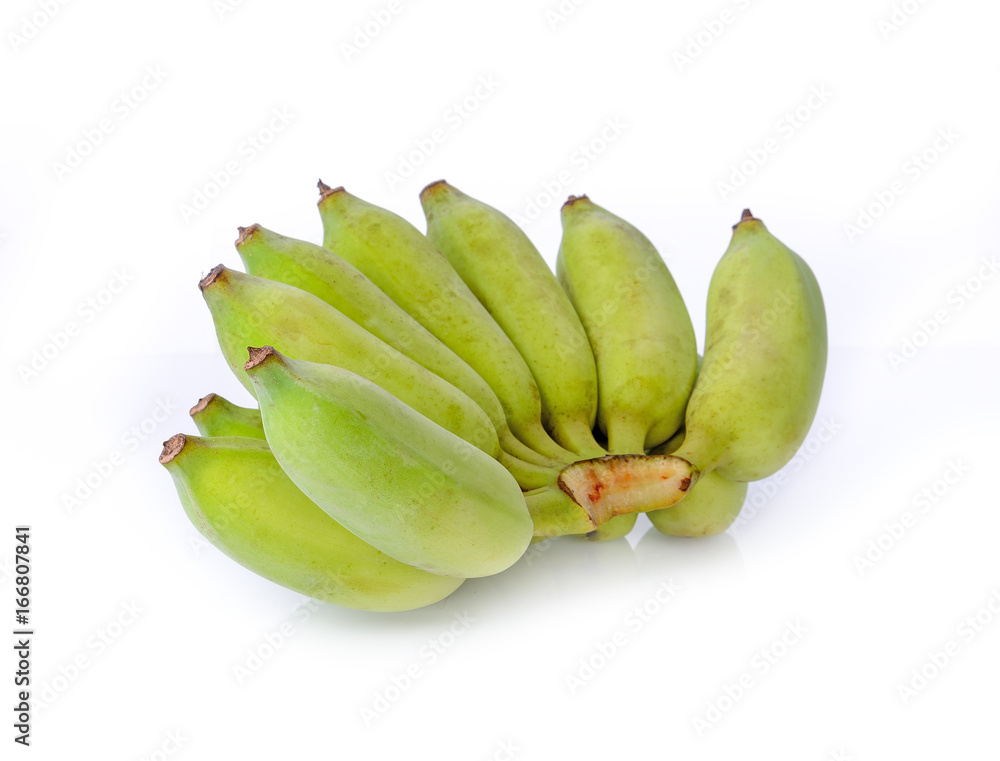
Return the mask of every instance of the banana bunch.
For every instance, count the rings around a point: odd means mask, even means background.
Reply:
[[[200,436],[178,434],[165,442],[160,456],[190,520],[207,539],[249,570],[296,591],[343,606],[376,611],[408,610],[438,602],[469,579],[499,573],[515,563],[532,541],[560,535],[607,541],[627,535],[642,511],[664,535],[695,537],[724,532],[742,509],[748,482],[770,476],[791,459],[811,427],[826,370],[826,326],[822,297],[811,269],[746,210],[710,282],[704,355],[700,358],[691,319],[675,281],[653,244],[637,228],[582,196],[571,196],[562,209],[563,236],[554,274],[526,234],[504,214],[441,180],[421,192],[426,234],[391,212],[319,182],[322,246],[281,235],[255,224],[240,229],[236,245],[245,273],[219,264],[200,281],[224,360],[258,405],[248,409],[211,393],[190,409]]]

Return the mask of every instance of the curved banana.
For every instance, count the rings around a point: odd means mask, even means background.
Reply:
[[[236,247],[249,274],[297,287],[318,297],[391,346],[464,392],[484,410],[496,429],[503,449],[520,460],[544,466],[555,466],[563,464],[537,454],[517,439],[509,429],[503,408],[489,384],[462,359],[427,330],[350,263],[320,246],[278,234],[255,224],[241,229]]]
[[[283,472],[263,440],[240,437],[203,438],[179,434],[166,441],[159,459],[172,477],[188,517],[206,539],[244,567],[276,583],[306,595],[338,605],[373,611],[403,611],[430,605],[448,596],[463,583],[463,579],[431,574],[392,559],[349,532],[308,499]]]
[[[265,438],[259,410],[236,405],[217,394],[211,393],[200,399],[189,411],[202,437],[235,436],[261,439]]]
[[[599,388],[598,424],[608,437],[609,451],[620,454],[638,454],[667,440],[683,423],[685,406],[694,382],[697,364],[696,338],[684,301],[667,267],[650,241],[634,227],[584,197],[571,196],[562,208],[563,235],[557,260],[558,276],[582,320],[596,359]]]
[[[597,370],[587,335],[572,304],[537,249],[523,231],[503,213],[471,197],[442,180],[425,187],[420,196],[427,222],[427,237],[447,259],[519,351],[535,379],[541,396],[542,422],[557,442],[586,459],[607,454],[593,437],[598,397]]]
[[[344,368],[377,384],[436,423],[481,449],[492,457],[499,457],[500,449],[495,430],[482,410],[459,390],[379,339],[315,296],[294,287],[245,274],[219,265],[199,284],[214,320],[220,346],[228,365],[248,389],[256,395],[254,385],[244,371],[247,346],[274,345],[296,358]]]
[[[466,578],[485,576],[503,571],[521,556],[532,538],[533,524],[520,489],[513,477],[495,460],[411,408],[375,384],[341,368],[286,358],[270,347],[251,350],[246,370],[257,392],[268,443],[282,468],[306,495],[352,533],[397,560],[433,573]]]
[[[819,403],[827,359],[826,317],[821,292],[812,271],[801,258],[770,234],[762,222],[745,210],[727,249],[712,275],[708,295],[705,357],[687,408],[684,442],[675,454],[692,462],[702,475],[715,471],[731,481],[755,481],[773,474],[792,458],[809,431]]]
[[[542,426],[540,395],[530,371],[518,351],[448,262],[425,236],[402,217],[353,196],[342,188],[330,189],[321,182],[319,207],[324,229],[324,247],[353,264],[400,306],[477,371],[491,387],[502,404],[511,430],[528,446],[548,457],[567,462],[577,458],[553,441]]]

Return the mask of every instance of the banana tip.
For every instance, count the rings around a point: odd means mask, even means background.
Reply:
[[[247,227],[238,227],[238,237],[234,244],[238,247],[246,243],[261,227],[255,223]]]
[[[579,196],[575,195],[570,195],[567,200],[563,205],[563,209],[569,208],[579,201],[589,201],[588,195],[584,194]]]
[[[741,224],[748,221],[756,220],[749,208],[745,208],[742,213],[741,218],[738,223],[734,224],[733,227],[734,230]]]
[[[197,403],[190,409],[189,413],[192,418],[199,413],[205,410],[216,396],[214,392],[209,394],[199,399]]]
[[[344,186],[339,186],[335,188],[332,188],[327,185],[320,179],[317,184],[317,186],[320,192],[321,202],[331,196],[338,193],[346,192]]]
[[[168,464],[182,451],[186,444],[188,438],[183,434],[176,434],[163,443],[163,448],[158,459],[160,464]]]
[[[444,179],[439,179],[425,186],[420,193],[421,198],[433,192],[437,189],[448,187],[449,183]]]
[[[222,263],[215,267],[203,278],[199,282],[199,288],[203,290],[213,284],[225,271],[225,267]]]
[[[249,359],[244,366],[244,370],[250,370],[260,365],[269,357],[277,355],[277,351],[272,346],[266,345],[258,348],[248,346]]]

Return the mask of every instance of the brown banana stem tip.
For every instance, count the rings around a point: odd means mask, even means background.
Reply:
[[[166,464],[172,461],[183,449],[187,441],[185,434],[176,434],[163,443],[163,448],[159,457],[160,464]]]
[[[439,179],[425,186],[420,193],[420,197],[422,197],[433,189],[437,186],[444,185],[448,184],[445,179]]]
[[[739,222],[733,225],[734,231],[741,223],[756,219],[753,215],[750,209],[747,208],[743,210],[741,218]]]
[[[199,288],[203,290],[214,283],[225,270],[225,266],[223,264],[219,264],[210,271],[199,283]]]
[[[276,350],[271,346],[266,345],[258,348],[248,346],[247,349],[249,353],[249,359],[244,366],[245,371],[252,369],[263,363],[269,357],[277,354]]]
[[[259,224],[255,223],[247,227],[238,227],[238,231],[239,235],[234,244],[238,247],[243,244],[259,230]]]
[[[345,189],[342,185],[332,189],[321,180],[318,180],[317,186],[320,192],[321,202],[330,196],[340,192],[345,192]]]
[[[577,196],[578,195],[570,195],[567,200],[563,205],[563,208],[569,207],[578,201],[585,200],[589,200],[588,196],[585,194]]]
[[[203,397],[190,409],[189,414],[193,417],[207,408],[216,395],[215,393],[210,393]]]

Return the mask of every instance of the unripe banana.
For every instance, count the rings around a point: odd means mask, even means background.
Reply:
[[[420,197],[427,221],[427,237],[447,259],[519,351],[533,375],[541,396],[543,424],[559,443],[586,459],[607,454],[593,437],[598,397],[597,373],[593,354],[585,331],[576,311],[541,255],[524,232],[503,213],[467,195],[442,180],[425,187]]]
[[[552,441],[542,426],[540,396],[530,371],[518,351],[448,262],[425,236],[408,222],[395,214],[353,196],[342,188],[332,189],[320,183],[321,197],[319,206],[324,228],[324,246],[354,265],[400,306],[477,371],[495,392],[503,407],[511,430],[527,445],[546,456],[571,462],[575,456]]]
[[[315,296],[294,287],[245,274],[219,265],[199,285],[212,314],[223,355],[237,377],[256,395],[254,385],[244,371],[247,346],[275,345],[295,358],[341,367],[372,381],[435,422],[494,457],[501,454],[496,432],[483,411],[462,392],[382,341]]]
[[[582,320],[596,359],[599,388],[598,424],[608,437],[609,451],[618,454],[638,454],[667,440],[683,423],[685,405],[693,385],[698,361],[695,334],[683,299],[667,267],[650,241],[633,226],[590,201],[586,196],[571,197],[562,208],[563,237],[557,261],[558,276]]]
[[[466,578],[485,576],[503,571],[521,556],[532,538],[532,521],[517,482],[496,460],[439,426],[375,384],[341,368],[286,358],[270,347],[251,349],[246,369],[257,392],[268,442],[282,469],[309,498],[352,533],[397,560],[433,573]]]
[[[374,611],[402,611],[429,605],[446,597],[462,584],[463,579],[432,574],[394,560],[350,533],[307,498],[282,471],[264,440],[239,437],[201,438],[179,434],[166,441],[159,460],[171,474],[187,516],[206,539],[244,567],[276,583],[311,597],[343,606]]]
[[[817,410],[825,371],[827,352],[826,318],[821,292],[809,265],[768,232],[763,223],[746,210],[734,231],[728,248],[713,273],[708,294],[705,357],[687,408],[685,441],[675,454],[692,462],[702,475],[714,471],[731,481],[755,481],[772,475],[792,458],[806,436]]]
[[[259,410],[236,405],[217,394],[211,393],[200,399],[195,406],[191,408],[190,413],[202,437],[236,436],[261,439],[265,438]]]
[[[350,263],[322,247],[308,242],[280,235],[255,224],[241,230],[235,245],[249,274],[297,287],[318,297],[391,346],[464,392],[484,410],[497,431],[502,448],[513,456],[539,465],[554,466],[561,464],[541,456],[519,441],[509,429],[502,406],[487,382],[462,359],[427,330]]]

